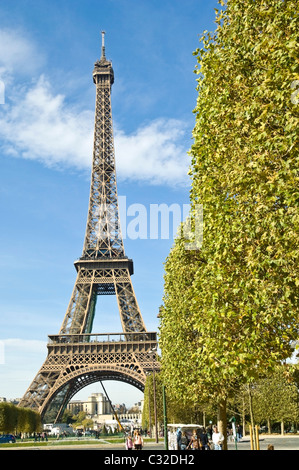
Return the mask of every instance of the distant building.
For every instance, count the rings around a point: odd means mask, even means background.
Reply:
[[[85,401],[78,400],[70,401],[66,408],[74,414],[78,414],[81,410],[82,411],[86,412],[89,416],[111,414],[111,409],[110,404],[106,397],[101,393],[94,393]]]
[[[94,393],[86,400],[73,400],[68,403],[67,408],[72,414],[76,415],[81,411],[85,412],[87,416],[93,420],[94,424],[94,429],[99,429],[104,425],[114,428],[117,427],[117,421],[115,415],[111,409],[110,402],[103,393]],[[114,410],[115,410],[119,419],[123,426],[141,426],[141,421],[143,401],[138,403],[136,403],[133,408],[134,412],[128,412],[126,408],[125,404],[118,404],[114,406]]]
[[[6,402],[11,403],[15,405],[17,405],[18,404],[20,400],[19,398],[13,399],[7,399],[4,397],[0,397],[0,402]]]

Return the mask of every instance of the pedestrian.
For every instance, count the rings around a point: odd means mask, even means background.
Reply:
[[[187,449],[191,448],[191,449],[195,450],[199,450],[200,448],[200,443],[199,439],[197,435],[196,429],[194,429],[189,443]]]
[[[133,443],[131,435],[128,435],[128,436],[126,440],[126,450],[132,450],[133,448]]]
[[[212,440],[214,448],[214,450],[222,450],[223,443],[224,439],[224,437],[222,433],[218,431],[218,429],[216,425],[214,425],[213,428]]]
[[[206,428],[202,428],[199,435],[200,445],[200,450],[210,450],[209,443],[209,441],[207,433],[205,429]]]
[[[207,426],[207,432],[208,438],[211,442],[212,438],[212,434],[213,432],[212,428],[212,424],[209,424],[208,428]]]
[[[177,449],[180,450],[181,446],[181,439],[182,435],[181,428],[178,428],[176,433],[177,441]]]
[[[135,436],[134,442],[134,446],[135,450],[142,450],[143,444],[143,440],[141,435],[139,431]]]
[[[242,439],[243,429],[241,425],[239,424],[237,427],[237,439],[238,441]]]
[[[188,445],[188,441],[189,443],[187,435],[185,431],[182,432],[180,448],[182,450],[186,450],[186,449]]]

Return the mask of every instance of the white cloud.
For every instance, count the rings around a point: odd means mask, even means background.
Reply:
[[[146,182],[153,184],[186,184],[187,180],[187,173],[189,162],[187,157],[187,153],[185,133],[185,126],[183,122],[176,120],[159,119],[139,128],[134,134],[127,135],[122,131],[116,131],[115,140],[117,159],[117,171],[121,178]]]
[[[28,83],[21,88],[16,80],[14,88],[10,87],[10,99],[5,99],[5,104],[0,106],[0,148],[2,152],[15,157],[37,160],[48,166],[69,167],[88,170],[91,166],[93,138],[94,110],[83,110],[69,104],[64,95],[55,93],[50,81],[42,75],[34,82]],[[184,122],[170,119],[158,119],[138,128],[130,136],[116,126],[115,143],[117,174],[119,179],[138,181],[150,184],[176,185],[189,184],[187,173],[189,163],[187,152],[190,143],[186,136],[186,126]],[[35,64],[43,62],[35,45],[17,32],[0,30],[0,75],[1,68],[17,77],[18,68],[33,71]]]
[[[6,78],[12,74],[16,74],[25,75],[34,72],[44,63],[44,59],[36,46],[24,32],[8,29],[0,29],[0,77],[6,76]]]
[[[36,84],[28,89],[16,94],[10,104],[5,104],[0,110],[0,136],[2,140],[2,150],[11,155],[40,161],[49,166],[64,164],[79,168],[90,167],[92,143],[92,113],[87,111],[78,111],[66,105],[64,96],[54,94],[48,81],[42,75]]]

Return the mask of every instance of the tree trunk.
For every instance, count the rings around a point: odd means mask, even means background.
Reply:
[[[218,431],[222,433],[224,437],[223,448],[223,450],[227,450],[227,422],[226,403],[226,399],[222,399],[218,405],[218,412],[217,421]]]
[[[249,405],[250,417],[251,427],[252,431],[253,443],[253,449],[256,450],[257,448],[256,436],[254,430],[255,430],[254,421],[253,409],[252,402],[252,396],[250,386],[250,384],[248,384]]]
[[[271,434],[271,422],[269,418],[267,422],[268,422],[268,434]]]
[[[203,427],[206,428],[206,413],[207,412],[203,411]]]
[[[242,419],[243,435],[244,436],[246,436],[246,424],[245,407],[245,401],[243,396],[243,402]]]

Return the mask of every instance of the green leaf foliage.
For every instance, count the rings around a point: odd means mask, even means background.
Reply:
[[[175,393],[185,396],[193,393],[199,397],[225,397],[236,383],[249,382],[274,369],[279,362],[291,356],[291,341],[298,339],[298,245],[298,200],[298,114],[299,106],[292,98],[292,83],[299,78],[298,43],[298,2],[294,0],[226,0],[223,10],[216,12],[217,28],[214,33],[205,33],[200,40],[200,46],[194,53],[197,59],[198,98],[195,110],[196,121],[193,136],[190,173],[192,182],[190,198],[193,211],[198,203],[203,205],[204,222],[203,243],[199,250],[189,252],[185,250],[183,240],[178,237],[165,264],[165,291],[160,330],[164,380]]]
[[[0,432],[4,433],[27,432],[29,433],[38,432],[41,430],[41,417],[39,413],[35,411],[28,408],[24,408],[18,407],[10,403],[2,402],[0,405]]]

